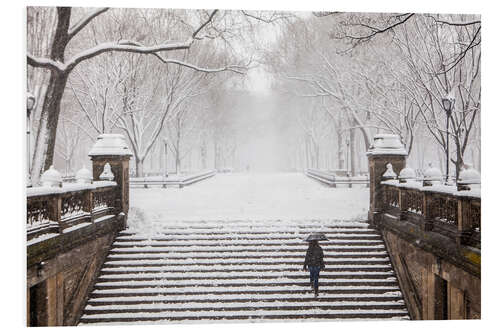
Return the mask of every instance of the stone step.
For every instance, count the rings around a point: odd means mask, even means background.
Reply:
[[[319,310],[323,311],[332,310],[342,310],[387,309],[391,310],[400,309],[405,309],[405,305],[403,301],[369,302],[334,302],[319,304],[309,304],[317,302],[311,301],[306,301],[302,302],[295,302],[291,303],[285,302],[279,302],[279,304],[260,304],[260,302],[256,302],[248,304],[235,302],[228,304],[223,303],[217,305],[201,303],[188,303],[183,306],[179,306],[179,304],[155,304],[136,306],[138,305],[107,305],[87,306],[85,309],[85,315],[128,312],[126,313],[139,313],[143,312],[154,313],[158,313],[167,311],[176,312],[183,312],[187,310],[194,312],[198,312],[210,310],[225,311],[238,311],[261,310],[267,311],[286,310]]]
[[[170,231],[166,233],[149,235],[125,234],[121,233],[115,238],[119,241],[161,240],[180,239],[205,239],[235,237],[239,238],[262,239],[280,239],[297,238],[304,239],[312,233],[308,231],[298,231],[296,230],[271,232],[267,231],[261,231],[253,229],[247,230],[236,230],[220,231],[198,232],[190,232]],[[366,238],[380,237],[380,234],[376,230],[362,229],[358,230],[345,229],[339,230],[329,229],[325,229],[324,234],[328,237],[342,238],[359,237],[368,237]]]
[[[275,253],[294,253],[304,255],[308,247],[276,246],[263,244],[259,245],[255,245],[249,244],[241,246],[227,245],[221,246],[205,245],[207,246],[193,245],[185,245],[181,246],[177,245],[167,246],[121,246],[117,245],[111,249],[111,254],[128,253],[170,253],[175,252],[180,253],[187,252],[191,252],[207,254],[215,254],[222,251],[227,252],[242,252],[246,253],[250,252]],[[355,252],[362,253],[380,251],[385,253],[385,246],[381,244],[374,245],[357,246],[349,245],[323,246],[323,251],[332,254],[336,254],[344,252]]]
[[[257,252],[247,252],[247,255],[231,255],[233,252],[215,253],[204,255],[197,253],[174,253],[170,252],[164,253],[146,253],[136,252],[128,253],[118,252],[120,253],[113,252],[108,255],[108,259],[115,261],[135,259],[140,260],[145,260],[166,259],[174,261],[180,261],[195,257],[198,260],[226,260],[230,259],[237,260],[251,260],[255,259],[262,260],[292,260],[297,259],[299,263],[304,260],[304,253],[298,254],[287,254],[273,252],[264,254]],[[348,259],[359,260],[367,258],[388,260],[388,254],[384,251],[377,251],[379,252],[359,253],[350,253],[342,252],[335,254],[324,254],[324,260],[350,260]]]
[[[175,287],[188,287],[192,286],[199,287],[216,287],[225,286],[229,287],[234,286],[261,286],[265,287],[274,286],[300,286],[309,287],[308,281],[296,281],[285,279],[235,279],[229,280],[211,279],[199,280],[193,279],[177,281],[173,281],[162,279],[147,279],[139,277],[135,277],[132,279],[107,279],[99,278],[96,285],[96,289],[111,288],[116,288],[126,286],[132,288],[136,288],[141,285],[145,287],[152,286]],[[320,281],[322,286],[347,286],[390,285],[392,286],[397,285],[397,280],[392,277],[384,279],[330,279],[326,281]]]
[[[252,288],[248,287],[233,288],[225,287],[213,288],[204,287],[196,288],[192,287],[184,288],[167,288],[163,287],[131,288],[130,287],[118,289],[96,289],[91,293],[91,298],[98,297],[117,297],[121,295],[134,296],[144,296],[159,295],[183,298],[187,299],[186,296],[193,296],[195,299],[202,295],[226,295],[233,297],[236,295],[253,295],[282,294],[290,296],[299,295],[307,295],[311,294],[310,288],[297,288],[292,286],[289,288],[267,287],[256,287]],[[398,292],[398,286],[358,286],[336,287],[321,286],[320,291],[322,295],[348,294],[358,294],[362,293],[373,294],[384,294],[388,292]]]
[[[180,260],[181,259],[155,258],[150,259],[140,258],[132,258],[116,260],[109,258],[105,265],[112,266],[134,266],[138,265],[151,266],[163,266],[168,265],[179,266],[208,265],[226,266],[239,265],[264,265],[268,266],[277,265],[288,265],[291,267],[301,267],[305,260],[291,260],[287,259],[277,260],[261,259],[263,260],[253,259],[246,259],[220,258],[207,260],[196,258]],[[382,258],[334,259],[324,259],[325,266],[348,265],[375,265],[388,264],[391,262],[386,258]]]
[[[257,221],[230,222],[222,221],[198,222],[188,221],[171,221],[160,224],[156,223],[151,224],[150,229],[154,230],[158,233],[181,232],[186,232],[191,233],[199,231],[205,232],[215,232],[223,230],[252,231],[266,231],[270,232],[299,231],[307,232],[310,230],[315,230],[319,229],[326,230],[330,230],[339,232],[344,231],[361,231],[365,230],[377,232],[368,223],[362,222],[338,221],[322,221],[299,223],[293,224],[289,222],[284,224],[282,221],[265,221],[261,222]],[[138,234],[132,230],[120,232],[120,235],[134,235]]]
[[[171,280],[183,280],[187,278],[192,279],[210,279],[214,278],[221,279],[233,279],[237,278],[244,279],[253,279],[258,278],[262,279],[277,278],[295,279],[300,280],[308,279],[309,275],[305,273],[293,274],[292,273],[284,274],[281,272],[269,272],[265,273],[259,272],[242,274],[241,272],[216,272],[210,274],[206,272],[196,273],[191,273],[188,277],[184,274],[180,273],[164,271],[156,271],[138,270],[134,271],[120,270],[108,270],[100,272],[104,275],[123,276],[123,278],[132,278],[138,274],[139,274],[145,277],[153,277]],[[375,272],[365,271],[347,272],[339,271],[341,272],[321,273],[321,280],[344,278],[357,278],[381,278],[394,277],[393,272]]]
[[[159,266],[124,266],[120,267],[116,266],[111,267],[104,265],[102,271],[108,274],[115,274],[121,271],[126,271],[130,273],[145,272],[153,272],[151,271],[161,272],[182,273],[185,277],[189,274],[204,273],[219,273],[223,274],[232,273],[244,274],[249,272],[258,273],[289,273],[293,272],[293,268],[287,266],[283,268],[269,267],[240,267],[233,267],[229,270],[226,268],[215,268],[208,266],[197,268],[187,269],[183,267]],[[370,273],[376,272],[379,273],[393,273],[392,266],[376,267],[363,266],[355,267],[339,267],[330,266],[322,270],[324,276],[325,273],[334,272],[357,273],[357,272]],[[303,275],[303,278],[307,278],[310,275]]]
[[[124,285],[135,286],[159,285],[176,287],[203,286],[209,287],[212,286],[226,286],[230,287],[241,286],[273,286],[290,285],[308,287],[309,282],[285,281],[277,282],[273,279],[265,280],[259,280],[255,279],[251,280],[236,279],[226,280],[214,279],[192,280],[166,280],[162,279],[148,278],[137,276],[132,279],[122,279],[99,277],[95,289],[113,288],[117,288]],[[327,281],[321,281],[321,286],[362,286],[360,285],[375,286],[381,285],[388,286],[393,286],[397,285],[397,280],[393,277],[385,279],[337,279],[335,280],[331,279]]]
[[[239,313],[231,311],[211,311],[207,314],[200,314],[199,312],[189,313],[174,313],[170,312],[162,313],[141,313],[141,315],[135,314],[119,313],[114,316],[112,314],[100,315],[85,315],[81,318],[80,323],[102,323],[104,322],[115,325],[122,323],[128,324],[132,322],[139,324],[157,324],[175,322],[197,321],[196,323],[207,321],[232,320],[252,321],[257,320],[260,322],[264,320],[277,320],[281,321],[285,320],[326,319],[332,320],[341,319],[409,319],[406,309],[392,310],[361,310],[358,309],[354,310],[332,310],[325,313],[319,313],[312,310],[285,311],[281,310],[263,312],[258,310]]]
[[[235,235],[231,233],[226,236],[224,235],[218,235],[215,237],[202,237],[198,236],[186,237],[179,237],[171,236],[167,238],[158,238],[150,239],[144,238],[135,240],[133,239],[119,239],[120,244],[128,244],[126,243],[139,244],[149,242],[154,244],[158,244],[174,242],[182,242],[180,241],[198,243],[206,241],[215,242],[223,242],[250,241],[282,244],[286,242],[293,242],[299,244],[299,243],[307,246],[303,239],[308,236],[306,234],[302,237],[295,235],[287,237],[275,237],[271,236],[265,237],[252,237]],[[373,234],[374,235],[344,236],[330,235],[326,234],[325,236],[329,239],[329,243],[352,241],[375,241],[380,242],[380,236]]]
[[[303,251],[307,250],[307,244],[301,240],[292,241],[290,242],[267,240],[264,241],[260,240],[248,241],[246,242],[239,239],[227,239],[223,240],[202,240],[198,241],[190,240],[171,240],[163,242],[155,241],[133,242],[132,246],[136,248],[141,247],[165,247],[169,248],[173,247],[194,246],[206,247],[229,246],[231,247],[246,246],[250,247],[255,246],[273,246],[271,245],[282,247],[297,247],[303,249]],[[379,239],[369,240],[334,240],[329,241],[327,245],[321,245],[325,250],[339,246],[348,246],[352,247],[357,246],[374,246],[383,244],[383,241]],[[132,245],[128,242],[117,242],[113,244],[113,248],[125,248]]]
[[[98,294],[88,301],[88,305],[95,305],[146,304],[158,304],[162,303],[171,304],[183,304],[188,302],[205,303],[231,303],[236,302],[240,303],[263,302],[268,302],[273,303],[277,301],[290,302],[297,302],[312,301],[320,303],[326,303],[342,301],[351,302],[364,302],[387,301],[402,301],[401,293],[391,292],[379,294],[357,294],[353,293],[347,294],[338,294],[322,295],[317,298],[313,298],[312,294],[301,294],[302,297],[297,297],[297,295],[277,294],[255,295],[248,295],[234,294],[234,297],[222,298],[218,295],[213,295],[210,299],[210,295],[207,295],[203,298],[194,299],[193,297],[189,298],[174,298],[170,296],[157,295],[143,296],[126,296],[122,295],[114,297],[107,297]]]

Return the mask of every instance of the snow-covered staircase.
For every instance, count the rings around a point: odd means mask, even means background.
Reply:
[[[277,320],[388,319],[409,319],[408,314],[384,244],[379,233],[366,223],[323,221],[254,221],[178,222],[165,224],[154,236],[122,232],[117,238],[108,256],[79,324],[130,324],[222,320],[258,321]],[[310,232],[324,232],[330,240],[321,244],[325,254],[326,269],[320,275],[320,295],[316,300],[309,286],[309,274],[301,270],[307,245],[303,240]]]

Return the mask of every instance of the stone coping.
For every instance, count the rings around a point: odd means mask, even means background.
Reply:
[[[95,181],[91,184],[71,183],[63,183],[63,187],[55,187],[43,186],[37,187],[27,188],[26,193],[28,198],[38,196],[58,194],[77,191],[88,190],[94,190],[94,189],[117,185],[117,183],[113,181]]]
[[[407,151],[403,148],[374,148],[369,150],[366,154],[367,156],[374,155],[393,155],[406,156],[408,155]]]
[[[387,180],[380,183],[384,185],[389,185],[402,188],[414,189],[417,190],[427,192],[443,193],[448,194],[459,197],[464,197],[481,198],[481,192],[480,188],[473,188],[470,190],[458,191],[456,186],[450,186],[442,184],[438,184],[430,186],[423,186],[421,182],[414,181],[410,181],[405,183],[401,183],[397,180]]]
[[[126,223],[126,218],[121,214],[116,215],[110,215],[96,223],[90,223],[84,224],[80,227],[65,233],[53,234],[38,241],[27,243],[27,266],[29,267],[41,261],[49,259],[65,252],[79,245],[94,239],[97,237],[110,233],[116,233],[120,230],[125,229]]]

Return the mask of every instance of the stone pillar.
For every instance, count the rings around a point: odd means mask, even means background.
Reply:
[[[118,212],[122,212],[126,215],[128,214],[129,204],[129,160],[132,155],[122,134],[101,134],[98,137],[96,142],[90,151],[89,155],[92,161],[92,167],[93,181],[101,181],[100,176],[104,171],[104,167],[108,162],[114,177],[113,181],[117,182],[117,191],[118,195],[117,206],[116,208]]]
[[[47,305],[47,322],[46,326],[57,326],[57,291],[58,293],[56,281],[56,276],[52,276],[46,280],[47,294],[47,299],[46,297]]]
[[[465,300],[463,291],[456,287],[450,284],[449,293],[449,319],[453,320],[457,320],[466,319]]]
[[[397,135],[389,134],[377,134],[374,138],[374,142],[367,153],[370,178],[370,204],[368,216],[368,220],[372,223],[375,223],[377,218],[377,214],[383,210],[383,198],[382,187],[380,183],[387,168],[387,164],[390,163],[395,173],[399,174],[402,169],[406,167],[406,160],[407,152]]]

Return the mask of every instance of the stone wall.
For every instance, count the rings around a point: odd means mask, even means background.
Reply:
[[[479,272],[470,272],[461,267],[445,256],[438,256],[430,251],[424,250],[418,246],[418,238],[413,242],[408,241],[395,232],[385,229],[382,233],[402,290],[405,295],[405,299],[412,319],[444,319],[439,309],[442,296],[446,294],[446,307],[449,311],[448,319],[480,319],[481,307],[481,282]],[[436,291],[441,280],[446,281],[447,289],[446,293],[437,294]]]
[[[77,230],[36,243],[27,247],[27,326],[32,325],[30,311],[33,302],[38,303],[38,315],[36,326],[65,326],[77,324],[95,280],[111,245],[116,235],[124,226],[124,215],[117,215],[103,221],[83,227]]]

